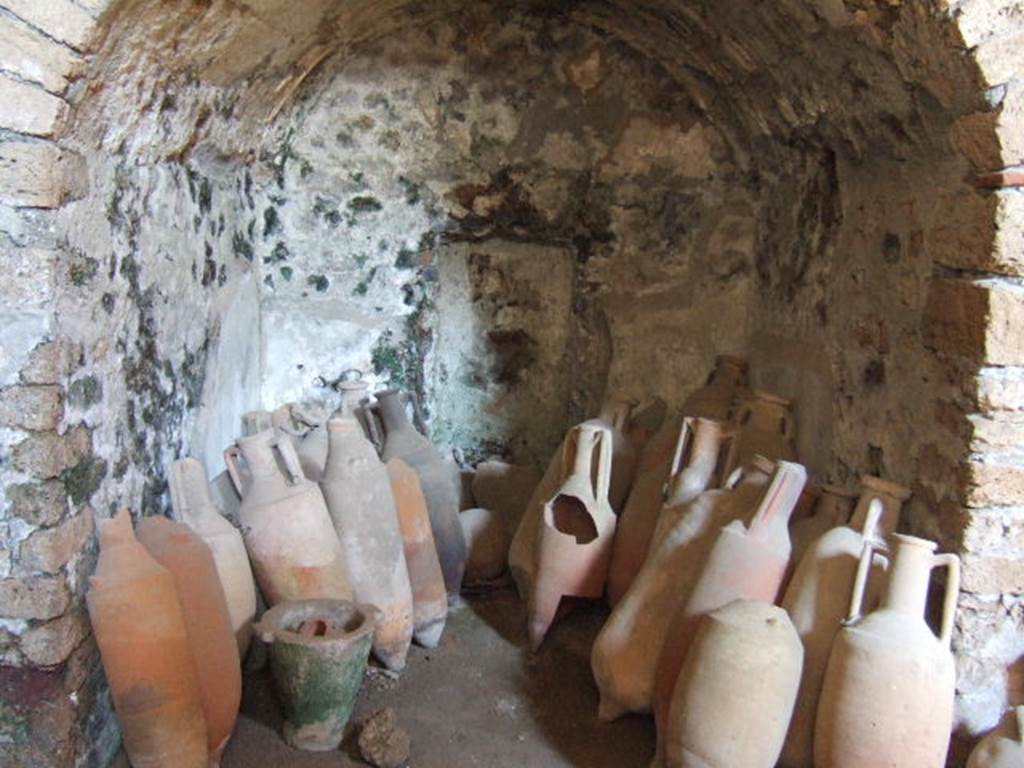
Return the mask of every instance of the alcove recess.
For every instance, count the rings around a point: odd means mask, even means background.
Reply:
[[[350,368],[418,395],[434,441],[469,465],[495,453],[518,462],[544,463],[568,426],[593,413],[606,390],[677,405],[703,381],[717,352],[748,356],[754,384],[795,400],[800,458],[821,480],[852,484],[864,472],[912,487],[903,527],[965,557],[957,628],[959,734],[967,737],[994,726],[1008,702],[1021,703],[1024,465],[1017,454],[1024,403],[1021,273],[1024,218],[1020,184],[1022,15],[1015,2],[715,2],[385,2],[317,0],[0,1],[0,169],[0,238],[10,267],[0,289],[0,446],[0,528],[9,543],[0,556],[0,686],[5,690],[0,749],[35,765],[103,764],[117,734],[81,601],[95,558],[91,521],[125,504],[144,515],[167,509],[167,462],[191,452],[215,475],[245,411],[292,401],[329,409],[337,396],[322,385]]]

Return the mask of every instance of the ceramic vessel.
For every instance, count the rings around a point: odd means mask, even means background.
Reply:
[[[603,720],[612,720],[627,712],[647,712],[651,710],[658,663],[670,624],[675,614],[685,603],[700,572],[700,567],[722,526],[749,515],[764,492],[774,465],[757,463],[734,474],[726,488],[707,491],[692,499],[687,493],[680,498],[669,497],[658,523],[663,532],[653,544],[650,555],[622,601],[617,605],[595,641],[591,656],[592,670],[600,692],[599,716]]]
[[[658,663],[654,706],[659,735],[665,726],[671,693],[686,658],[699,617],[738,599],[775,603],[783,582],[791,549],[788,531],[788,520],[806,482],[806,469],[798,464],[780,461],[776,466],[771,482],[748,525],[737,519],[722,528],[700,569],[700,574],[683,606],[672,619]]]
[[[806,551],[820,537],[832,529],[848,523],[858,496],[857,492],[831,485],[824,485],[817,489],[817,496],[810,514],[798,516],[799,509],[795,512],[790,524],[790,536],[792,544],[792,552],[791,563],[797,568]]]
[[[110,521],[97,520],[100,554],[95,573],[91,578],[87,601],[90,619],[121,728],[125,751],[133,765],[151,768],[207,768],[209,761],[207,731],[198,676],[185,622],[172,575],[155,561],[135,538],[129,512],[123,511]]]
[[[633,406],[632,402],[618,394],[612,394],[606,398],[597,419],[583,423],[607,428],[611,436],[611,474],[609,483],[608,502],[617,515],[623,511],[632,485],[636,466],[636,449],[626,434]]]
[[[795,424],[789,400],[760,390],[752,390],[735,411],[736,435],[731,445],[725,468],[726,474],[749,461],[755,455],[762,455],[773,460],[795,460]]]
[[[1014,712],[1015,717],[1013,736],[1006,735],[998,731],[992,733],[982,739],[972,752],[967,764],[967,768],[1021,768],[1024,764],[1024,707],[1017,707]]]
[[[391,390],[377,393],[378,407],[384,426],[384,445],[381,455],[383,461],[399,458],[417,472],[430,516],[432,529],[448,595],[458,595],[461,586],[467,553],[466,544],[458,517],[458,493],[449,468],[429,440],[417,432],[408,421],[401,393]]]
[[[433,648],[438,645],[445,625],[447,613],[447,596],[443,577],[434,541],[425,499],[420,488],[418,474],[399,459],[391,459],[386,465],[397,511],[406,562],[413,595],[413,637],[422,647]]]
[[[140,523],[137,530],[138,540],[158,563],[169,571],[174,581],[196,667],[206,722],[211,765],[219,765],[220,758],[233,731],[241,700],[242,687],[240,661],[227,603],[219,578],[212,552],[199,536],[187,526],[161,517],[146,517]]]
[[[327,506],[341,545],[346,576],[358,602],[372,605],[379,610],[374,629],[373,653],[387,668],[398,671],[404,668],[413,630],[413,600],[397,512],[387,471],[356,419],[331,417],[327,426],[330,448],[321,484]]]
[[[608,501],[613,451],[611,430],[605,427],[585,423],[577,428],[566,444],[563,465],[571,468],[558,491],[545,506],[537,546],[537,570],[528,607],[530,640],[533,648],[538,648],[552,623],[562,597],[600,598],[604,594],[616,521],[615,514]]]
[[[661,397],[656,397],[642,407],[634,407],[625,431],[637,457],[641,455],[647,443],[664,425],[668,408],[667,404]]]
[[[284,709],[283,737],[288,744],[298,749],[312,751],[331,751],[338,748],[355,705],[365,671],[372,641],[375,610],[372,606],[359,605],[339,600],[306,600],[279,604],[263,615],[255,627],[259,638],[269,644],[272,674]]]
[[[216,510],[210,497],[206,474],[202,466],[196,459],[188,458],[171,463],[169,481],[172,505],[176,518],[193,529],[211,550],[220,584],[224,592],[240,658],[244,658],[251,639],[252,625],[256,610],[256,593],[252,571],[241,533]]]
[[[673,692],[666,737],[666,763],[671,768],[773,768],[778,758],[797,695],[803,652],[799,638],[785,611],[768,603],[737,600],[704,616],[697,626],[692,647]]]
[[[740,395],[746,390],[748,366],[746,359],[728,355],[721,355],[715,358],[715,367],[709,375],[705,385],[691,394],[684,403],[682,413],[686,416],[698,416],[724,422],[730,420],[736,399]]]
[[[681,486],[675,491],[675,504],[684,503],[704,490],[712,481],[717,465],[723,433],[719,422],[686,417],[657,432],[647,443],[640,457],[634,483],[617,527],[609,576],[608,599],[613,608],[626,593],[646,559],[665,498],[669,480],[687,468],[677,481]]]
[[[874,499],[882,504],[883,511],[879,520],[878,536],[884,539],[894,533],[898,528],[902,506],[911,497],[911,491],[905,486],[870,475],[864,475],[860,477],[861,491],[851,518],[851,524],[854,528],[865,520],[868,508]]]
[[[341,547],[319,487],[305,479],[291,443],[275,430],[267,430],[251,437],[240,438],[236,444],[225,451],[225,461],[233,481],[244,495],[239,514],[245,544],[264,598],[271,607],[281,601],[316,598],[349,599],[353,594],[345,574]],[[242,460],[252,478],[251,488],[242,491],[241,468]],[[278,467],[275,455],[280,456],[287,477]]]
[[[509,464],[501,461],[490,460],[478,464],[472,482],[472,495],[477,505],[481,508],[492,510],[501,515],[510,540],[515,534],[531,496],[541,480],[539,472],[532,467]]]
[[[291,411],[297,415],[297,426],[289,425],[282,427],[293,439],[304,473],[311,481],[320,482],[327,460],[329,448],[328,420],[317,419],[294,408]],[[329,418],[350,418],[358,420],[364,435],[373,443],[375,451],[379,453],[382,440],[373,420],[369,418],[365,402],[368,398],[368,383],[361,378],[361,372],[355,369],[344,371],[334,387],[340,396],[339,405]]]
[[[503,517],[499,512],[481,508],[473,508],[460,513],[459,518],[467,544],[468,554],[465,578],[467,584],[492,581],[502,576],[506,569],[510,539]]]
[[[850,615],[833,643],[814,727],[814,762],[816,768],[940,768],[944,766],[953,719],[955,672],[950,645],[960,578],[959,558],[951,554],[934,555],[935,543],[897,533],[891,537],[895,549],[880,607],[864,617],[861,612],[874,550],[869,541],[862,554],[853,591]],[[936,566],[949,568],[939,637],[935,636],[924,618],[931,575]]]
[[[879,534],[880,520],[885,512],[883,504],[876,499],[864,509],[864,513],[848,526],[835,527],[817,539],[800,562],[783,598],[782,606],[788,611],[805,649],[805,656],[799,697],[779,764],[787,768],[813,768],[813,743],[814,723],[829,655],[834,639],[849,608],[847,597],[852,590],[859,561],[866,541],[875,541]],[[876,567],[881,571],[884,565],[880,562]]]

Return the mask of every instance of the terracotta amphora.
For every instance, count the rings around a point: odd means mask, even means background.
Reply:
[[[681,483],[675,494],[675,504],[684,503],[704,490],[712,481],[717,465],[723,433],[719,422],[688,417],[681,420],[673,420],[668,429],[662,428],[648,441],[640,457],[634,482],[623,513],[619,518],[609,575],[608,598],[613,608],[626,593],[646,559],[665,498],[668,481],[685,467],[686,471],[674,482]]]
[[[592,419],[583,423],[606,428],[611,436],[611,474],[608,493],[609,504],[616,514],[620,514],[624,509],[633,481],[636,465],[636,449],[626,434],[633,406],[633,402],[616,392],[606,398],[596,419]]]
[[[327,462],[329,443],[327,420],[318,419],[293,405],[291,409],[292,418],[289,424],[281,426],[293,439],[304,473],[311,481],[320,482]],[[367,399],[368,383],[361,378],[362,373],[355,368],[342,373],[334,387],[340,395],[339,405],[329,418],[352,418],[358,421],[365,436],[373,443],[376,452],[380,452],[381,436],[373,427],[375,423],[369,416],[364,403]],[[320,380],[325,386],[330,386]]]
[[[423,647],[434,648],[440,641],[447,617],[447,594],[434,540],[428,511],[416,472],[399,459],[391,459],[386,465],[397,511],[413,598],[413,639]]]
[[[879,521],[878,536],[883,539],[895,532],[899,524],[901,508],[911,495],[911,491],[905,486],[870,475],[863,475],[860,479],[861,490],[854,510],[851,517],[851,526],[856,527],[858,522],[863,522],[867,514],[867,510],[872,501],[876,500],[882,504],[883,511]]]
[[[559,490],[545,505],[537,545],[537,569],[528,608],[529,632],[532,647],[537,650],[555,617],[556,611],[563,596],[601,598],[605,590],[616,518],[608,500],[613,451],[611,429],[593,424],[585,424],[576,428],[566,443],[563,465],[572,468]]]
[[[637,458],[641,455],[647,443],[659,430],[665,422],[668,408],[667,404],[661,397],[656,397],[644,405],[633,408],[625,433],[633,447]]]
[[[615,608],[596,639],[591,654],[592,670],[600,692],[599,718],[612,720],[627,712],[646,712],[651,710],[658,663],[670,624],[675,614],[685,603],[699,575],[702,562],[722,527],[732,521],[749,516],[764,492],[774,465],[765,461],[766,466],[756,464],[735,473],[724,489],[714,489],[693,497],[688,493],[670,494],[659,521],[659,536],[652,544],[651,553],[625,596]],[[674,492],[687,487],[684,483],[673,485]],[[700,420],[717,428],[718,422]]]
[[[457,596],[461,587],[467,553],[465,539],[458,519],[459,495],[449,467],[429,440],[414,429],[407,418],[402,393],[392,390],[377,392],[378,409],[384,426],[384,445],[381,455],[382,460],[400,459],[417,472],[423,494],[426,499],[434,538],[448,594]]]
[[[772,479],[748,525],[737,519],[723,527],[700,567],[700,574],[681,609],[677,611],[670,624],[658,663],[654,706],[657,725],[661,734],[666,723],[671,692],[687,654],[699,617],[738,599],[775,603],[785,576],[791,548],[788,531],[788,520],[806,482],[806,470],[801,464],[778,461]]]
[[[945,762],[953,719],[955,672],[950,645],[960,578],[960,561],[954,554],[934,554],[936,543],[896,533],[889,539],[895,548],[879,608],[865,616],[861,615],[874,549],[867,541],[854,584],[850,615],[833,643],[821,694],[814,732],[814,765],[818,768],[941,768]],[[949,568],[939,637],[935,636],[924,618],[931,575],[936,566]]]
[[[773,460],[792,460],[796,458],[795,439],[795,422],[789,400],[760,390],[752,390],[737,408],[735,417],[736,433],[731,445],[725,468],[726,474],[750,460],[753,456],[759,454]]]
[[[356,702],[365,672],[372,641],[376,609],[368,605],[357,605],[346,601],[321,599],[281,603],[265,613],[255,627],[258,637],[269,644],[272,674],[284,711],[283,737],[288,744],[298,749],[310,751],[333,751],[339,747]]]
[[[686,416],[698,416],[724,422],[730,420],[734,409],[736,399],[744,392],[747,385],[748,364],[744,358],[728,355],[721,355],[715,358],[715,367],[709,375],[705,386],[692,393],[683,404],[682,413]]]
[[[982,739],[972,752],[967,764],[967,768],[1021,768],[1024,764],[1024,707],[1017,707],[1014,712],[1014,729],[1012,738],[1000,730],[995,731]]]
[[[824,485],[817,489],[816,499],[809,514],[799,516],[799,508],[794,514],[790,524],[790,536],[792,544],[791,564],[797,568],[805,552],[818,538],[833,528],[846,525],[849,520],[858,496],[857,492],[833,485]]]
[[[123,511],[110,521],[96,520],[101,551],[87,597],[89,615],[123,736],[124,748],[132,765],[153,768],[207,768],[209,761],[208,739],[200,686],[192,649],[174,581],[168,570],[158,564],[133,535],[130,513]]]
[[[803,655],[801,643],[785,611],[769,603],[737,600],[702,617],[696,628],[692,646],[674,689],[665,739],[666,764],[671,768],[773,768],[778,758],[797,696]]]
[[[413,630],[413,600],[397,512],[387,471],[356,419],[331,417],[327,426],[330,448],[321,484],[327,507],[342,547],[345,573],[357,601],[375,606],[379,612],[374,627],[373,653],[387,668],[396,671],[404,668]]]
[[[211,499],[205,471],[201,463],[192,457],[173,462],[170,467],[169,482],[172,506],[176,519],[188,525],[206,544],[211,550],[219,579],[225,597],[240,657],[244,658],[251,639],[252,625],[256,610],[256,594],[253,574],[240,532],[218,512]]]
[[[225,460],[232,480],[243,495],[239,515],[245,544],[264,598],[271,607],[281,601],[315,598],[350,599],[352,592],[345,573],[342,549],[319,487],[305,478],[291,442],[277,430],[267,430],[254,436],[241,438],[225,451]],[[248,490],[242,490],[241,459],[253,479]],[[279,469],[275,456],[280,456],[286,475]]]
[[[468,553],[465,577],[465,584],[476,584],[493,581],[503,575],[507,566],[510,538],[503,516],[495,511],[482,508],[471,508],[460,513],[459,517],[467,544]]]
[[[849,609],[848,595],[852,589],[865,541],[879,537],[880,521],[886,511],[881,501],[874,499],[850,525],[834,527],[816,540],[799,563],[781,604],[788,612],[806,650],[799,697],[779,764],[786,768],[814,768],[813,755],[814,724],[826,668],[833,642]],[[875,566],[881,571],[885,566],[881,562]]]
[[[158,563],[169,571],[174,581],[197,671],[207,728],[208,748],[212,767],[218,765],[235,725],[241,700],[242,687],[240,661],[227,603],[218,575],[212,552],[199,536],[187,526],[161,517],[147,517],[142,520],[137,529],[138,540]]]
[[[492,510],[500,514],[505,525],[510,540],[515,534],[531,496],[541,479],[539,472],[532,466],[513,465],[502,461],[490,460],[478,464],[472,482],[472,495],[477,505],[482,508]]]

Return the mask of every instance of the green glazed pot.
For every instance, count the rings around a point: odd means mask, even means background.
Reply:
[[[327,751],[337,749],[342,741],[345,727],[353,711],[368,661],[377,611],[375,607],[339,600],[317,599],[280,603],[265,613],[255,627],[256,635],[269,645],[272,673],[285,713],[283,736],[286,742],[295,748],[311,751]]]

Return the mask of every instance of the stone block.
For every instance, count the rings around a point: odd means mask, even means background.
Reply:
[[[1002,85],[1016,79],[1024,70],[1024,30],[1016,30],[1010,34],[992,36],[977,46],[974,53],[975,61],[986,84],[990,86]]]
[[[55,297],[56,271],[58,260],[58,252],[46,249],[26,248],[0,242],[0,257],[4,266],[5,279],[0,282],[0,308],[7,306],[17,311],[22,311],[34,309],[45,311],[50,308]]]
[[[70,49],[46,37],[17,19],[0,14],[0,68],[30,82],[38,83],[49,92],[61,94],[66,90],[70,80],[82,67],[82,60]]]
[[[81,8],[68,0],[3,0],[0,5],[49,36],[78,50],[85,49],[95,27],[95,20]]]
[[[962,0],[956,4],[955,20],[965,47],[972,48],[994,37],[1010,35],[1024,30],[1024,14],[1021,13],[1020,0]]]
[[[1024,444],[1024,414],[1001,412],[993,414],[975,414],[969,417],[971,428],[971,435],[969,446],[971,451],[981,453],[998,450],[1015,448]]]
[[[44,137],[53,137],[63,131],[69,114],[69,106],[64,100],[39,87],[0,74],[0,127],[15,132]]]
[[[1004,279],[968,280],[936,278],[931,281],[923,321],[925,342],[929,347],[942,354],[958,355],[993,365],[1016,365],[1024,362],[1024,335],[1019,330],[1024,327],[1024,289]]]
[[[73,518],[66,520],[55,527],[36,531],[21,545],[19,563],[22,572],[56,573],[86,546],[93,532],[93,515],[91,509],[87,508]]]
[[[22,369],[20,373],[21,380],[25,383],[34,384],[55,384],[64,381],[77,366],[79,351],[74,345],[64,341],[53,341],[40,344],[33,350],[26,365]]]
[[[88,430],[79,426],[65,435],[60,435],[54,432],[31,433],[11,450],[11,461],[16,470],[38,479],[49,479],[58,477],[66,470],[79,464],[91,451],[91,438]]]
[[[1024,368],[1016,367],[988,367],[980,370],[975,380],[975,393],[978,409],[984,412],[1001,411],[1024,411]]]
[[[52,619],[64,614],[70,603],[70,594],[63,576],[39,576],[24,578],[12,578],[0,580],[0,616],[9,619]]]
[[[6,425],[25,430],[44,431],[56,429],[63,415],[63,398],[62,389],[55,385],[35,385],[27,386],[17,385],[0,390],[0,425]]]
[[[25,483],[8,486],[6,492],[9,513],[35,526],[52,526],[62,519],[67,511],[66,492],[64,484],[56,479],[40,483]]]
[[[1024,504],[1024,455],[1009,451],[1000,453],[986,454],[973,457],[965,464],[965,504],[969,507],[1011,506]]]
[[[971,509],[966,512],[962,535],[962,545],[964,552],[978,556],[1012,557],[1024,550],[1024,506],[1008,506]]]
[[[1010,275],[1024,275],[1024,191],[1009,189],[986,192],[964,187],[956,192],[940,197],[933,218],[934,224],[927,232],[925,242],[929,254],[937,263],[954,268]]]
[[[0,203],[22,207],[57,208],[67,200],[82,196],[87,190],[88,184],[84,159],[76,153],[64,150],[48,142],[31,142],[10,141],[0,143]]]
[[[31,629],[22,636],[20,647],[23,654],[33,663],[40,666],[53,666],[64,662],[90,633],[90,626],[84,610],[76,610],[62,617]]]
[[[962,558],[961,589],[966,592],[978,594],[1024,594],[1024,559],[967,555]]]

